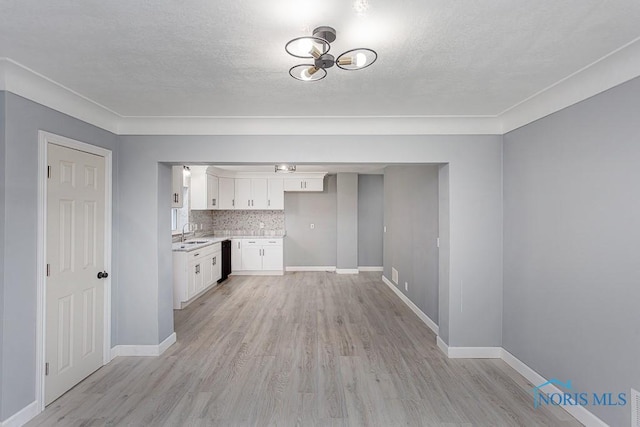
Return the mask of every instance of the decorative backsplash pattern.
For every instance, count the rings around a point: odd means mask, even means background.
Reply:
[[[222,211],[213,211],[213,230],[260,230],[260,223],[264,223],[264,230],[283,230],[285,227],[284,214],[283,210],[227,210]]]
[[[214,234],[219,235],[277,235],[284,234],[285,230],[284,210],[222,210],[218,211],[214,210],[191,210],[189,218],[190,222],[198,225],[198,230],[196,236],[210,235]],[[264,223],[264,228],[260,229],[260,223]]]
[[[210,234],[214,231],[212,211],[208,210],[191,210],[189,220],[190,222],[198,225],[198,235]],[[202,229],[200,229],[200,225],[202,225]]]

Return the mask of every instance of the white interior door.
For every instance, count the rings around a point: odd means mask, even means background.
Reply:
[[[45,404],[49,404],[87,376],[103,365],[105,279],[98,279],[98,273],[104,271],[105,265],[104,241],[105,221],[105,158],[84,152],[49,143],[47,147],[50,176],[47,182],[47,217],[46,250],[48,273],[45,286],[46,297],[45,354]]]

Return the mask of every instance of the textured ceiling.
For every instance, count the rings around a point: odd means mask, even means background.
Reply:
[[[83,1],[1,0],[0,5],[0,57],[8,57],[124,116],[402,116],[425,115],[496,115],[640,36],[640,0],[454,0],[369,0],[368,10],[358,15],[353,0],[206,0]],[[335,26],[338,38],[332,45],[334,55],[355,47],[371,47],[379,53],[378,61],[366,70],[348,72],[332,67],[323,81],[306,83],[289,78],[288,69],[299,62],[283,50],[288,39],[307,34],[317,25]]]

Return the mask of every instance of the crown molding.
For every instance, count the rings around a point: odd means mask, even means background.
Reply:
[[[119,135],[423,135],[504,134],[640,76],[640,37],[495,116],[345,116],[285,117],[281,116],[211,117],[145,117],[123,116],[60,84],[8,58],[0,58],[0,89],[13,93]]]
[[[0,90],[5,90],[73,117],[111,132],[117,133],[118,124],[121,118],[118,114],[82,95],[8,58],[0,58]]]
[[[458,134],[501,134],[501,124],[496,117],[429,116],[419,117],[371,117],[367,116],[337,117],[275,117],[124,117],[120,122],[119,133],[123,135],[282,135],[373,135]]]
[[[630,80],[640,76],[640,36],[621,47],[517,104],[498,115],[502,123],[502,133],[504,134],[544,117],[587,99]]]

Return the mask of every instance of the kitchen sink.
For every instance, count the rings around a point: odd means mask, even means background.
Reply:
[[[194,244],[198,244],[209,243],[209,241],[203,240],[199,241],[186,241],[181,244],[189,245]]]

